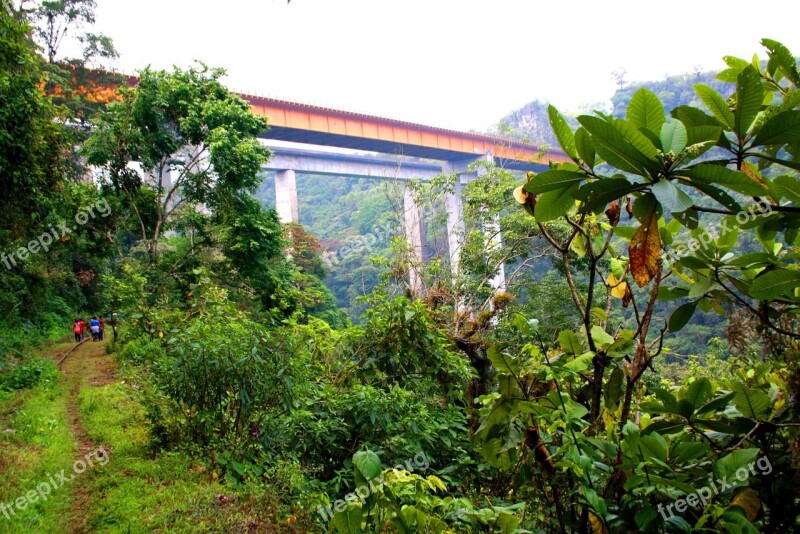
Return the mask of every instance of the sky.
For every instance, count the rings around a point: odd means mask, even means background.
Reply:
[[[732,0],[608,1],[436,0],[290,0],[139,0],[132,2],[97,0],[95,31],[111,36],[121,56],[115,69],[130,73],[149,65],[155,68],[189,67],[195,59],[227,70],[226,85],[234,90],[459,130],[485,131],[510,112],[535,99],[550,102],[566,112],[608,101],[616,86],[616,74],[624,73],[626,81],[662,79],[665,75],[724,68],[723,55],[751,58],[754,53],[767,57],[759,42],[765,36],[782,42],[796,54],[800,54],[800,2],[793,0],[762,2]]]

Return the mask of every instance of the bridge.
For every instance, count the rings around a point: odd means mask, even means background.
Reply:
[[[270,129],[261,136],[274,154],[263,170],[275,173],[276,209],[282,222],[300,222],[295,173],[337,176],[379,178],[401,180],[428,179],[436,175],[458,173],[460,178],[453,193],[446,195],[448,246],[452,271],[457,272],[459,267],[459,250],[464,231],[462,211],[461,185],[475,176],[468,172],[468,165],[482,158],[510,170],[540,171],[545,169],[549,161],[568,161],[567,155],[559,151],[543,151],[531,144],[494,136],[462,132],[385,118],[246,94],[238,94],[250,104],[252,113],[268,117]],[[414,256],[409,282],[413,291],[420,292],[422,283],[419,268],[422,262],[422,211],[407,187],[404,196],[404,230]],[[274,144],[270,140],[369,152],[374,154],[345,154]],[[502,267],[492,283],[498,289],[504,288],[505,278]]]

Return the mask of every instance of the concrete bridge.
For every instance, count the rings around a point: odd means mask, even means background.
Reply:
[[[296,173],[363,178],[367,177],[400,180],[425,180],[441,174],[459,173],[460,177],[453,194],[446,194],[448,244],[451,266],[455,274],[459,268],[459,249],[464,233],[462,210],[461,185],[475,177],[468,172],[468,164],[483,159],[512,170],[545,170],[548,161],[568,161],[566,155],[559,151],[542,152],[532,144],[497,137],[456,131],[361,114],[244,94],[240,94],[251,106],[252,113],[269,117],[270,130],[262,136],[275,154],[264,170],[275,173],[276,209],[282,222],[299,222]],[[409,283],[413,291],[419,293],[422,288],[419,267],[422,263],[422,211],[407,186],[404,195],[404,231],[414,255]],[[288,148],[271,140],[371,152],[390,156],[344,154],[304,148]],[[505,287],[505,279],[502,268],[492,283],[498,290]]]

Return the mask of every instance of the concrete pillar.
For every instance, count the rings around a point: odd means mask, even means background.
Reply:
[[[295,170],[285,170],[275,174],[276,209],[279,219],[283,223],[299,223],[299,214]]]
[[[484,226],[484,234],[489,250],[494,251],[502,248],[502,236],[500,232],[498,216],[493,216]],[[488,283],[495,289],[495,293],[506,291],[505,265],[501,263],[494,277]]]
[[[404,192],[404,227],[405,235],[411,250],[411,264],[409,270],[409,284],[412,292],[415,296],[421,294],[422,288],[422,280],[420,268],[422,263],[422,211],[414,196],[413,192],[407,183]]]
[[[495,251],[502,247],[502,236],[500,232],[499,221],[499,216],[494,216],[484,224],[484,236],[487,243],[488,250]],[[504,264],[500,264],[494,277],[489,282],[491,286],[495,289],[495,293],[506,291],[506,281]],[[490,163],[494,162],[493,157],[490,153],[481,158]],[[479,168],[477,172],[479,176],[486,172],[484,168]]]
[[[460,264],[460,252],[465,233],[465,229],[463,215],[463,208],[461,174],[466,172],[469,161],[449,161],[442,164],[442,172],[447,175],[458,172],[459,176],[455,183],[453,193],[449,192],[445,194],[445,206],[447,217],[447,232],[448,248],[451,270],[454,277],[458,275]]]

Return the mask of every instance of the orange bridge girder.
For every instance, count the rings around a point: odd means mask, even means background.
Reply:
[[[445,161],[454,161],[479,158],[489,154],[493,156],[498,165],[513,169],[526,170],[541,170],[550,161],[562,162],[570,160],[562,151],[550,149],[545,151],[532,144],[493,136],[444,129],[391,119],[245,94],[238,94],[250,104],[252,113],[268,117],[270,129],[262,137],[287,141],[402,155]]]

